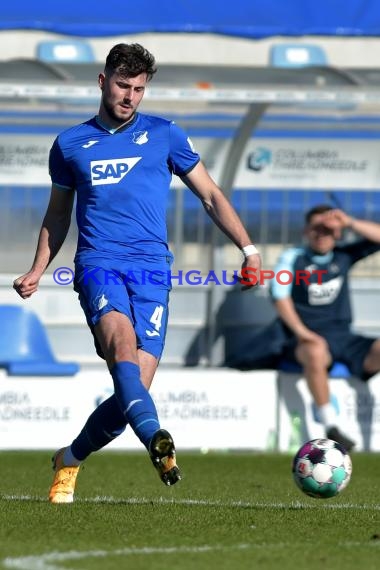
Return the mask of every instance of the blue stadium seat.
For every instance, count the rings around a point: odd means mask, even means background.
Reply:
[[[10,376],[72,376],[80,370],[78,364],[67,362],[58,362],[55,358],[50,345],[44,326],[35,313],[17,305],[0,305],[0,321],[1,325],[0,346],[0,367],[5,368]]]
[[[328,65],[328,59],[322,47],[313,44],[291,43],[283,43],[279,44],[274,44],[270,49],[270,65],[275,67],[294,68],[298,68],[308,66],[321,66]]]
[[[41,41],[37,44],[36,55],[40,61],[62,63],[90,63],[95,61],[94,54],[91,45],[82,40],[49,41]]]
[[[329,378],[344,378],[346,379],[352,376],[349,369],[344,363],[338,362],[334,362],[329,372]],[[302,374],[302,367],[298,364],[291,361],[283,360],[279,363],[278,370],[287,373]]]

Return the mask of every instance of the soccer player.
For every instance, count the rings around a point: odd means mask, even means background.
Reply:
[[[326,432],[327,437],[340,443],[350,452],[355,443],[339,429],[336,411],[330,401],[328,381],[328,370],[334,360],[345,363],[352,374],[365,380],[380,370],[380,340],[355,334],[351,330],[351,311],[348,281],[348,272],[356,262],[380,250],[380,225],[370,221],[354,219],[341,210],[325,205],[313,207],[306,215],[304,233],[306,245],[289,249],[282,253],[275,268],[275,273],[285,270],[291,272],[294,280],[286,286],[273,279],[271,291],[282,326],[285,341],[284,350],[285,357],[302,365],[304,374]],[[350,228],[361,238],[356,241],[342,246],[337,244],[344,228]]]
[[[169,274],[173,258],[167,243],[166,211],[172,174],[177,175],[202,202],[206,211],[216,225],[242,250],[244,257],[242,265],[260,269],[260,256],[235,211],[208,173],[185,132],[172,121],[137,112],[147,85],[156,71],[155,58],[140,44],[117,44],[109,51],[104,70],[98,77],[101,99],[98,115],[59,134],[50,150],[49,167],[52,183],[50,200],[41,228],[34,261],[30,270],[14,281],[14,287],[22,298],[27,298],[37,291],[40,278],[63,244],[69,228],[75,192],[77,197],[76,216],[79,234],[75,262],[75,288],[94,339],[97,353],[105,359],[114,384],[114,394],[96,408],[87,420],[82,430],[70,445],[57,451],[53,459],[55,474],[49,496],[52,503],[69,503],[73,501],[76,478],[81,464],[91,453],[102,448],[122,433],[128,423],[148,451],[162,481],[169,486],[175,484],[180,478],[172,435],[161,428],[154,403],[148,391],[163,350],[168,316]]]

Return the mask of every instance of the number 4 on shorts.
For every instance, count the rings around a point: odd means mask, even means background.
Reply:
[[[150,321],[153,325],[156,331],[159,331],[162,325],[163,308],[164,307],[159,305],[158,307],[157,305],[150,319]]]

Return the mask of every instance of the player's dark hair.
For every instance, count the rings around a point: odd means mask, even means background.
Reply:
[[[106,59],[105,70],[112,73],[116,71],[124,78],[135,77],[146,72],[148,81],[150,81],[157,70],[154,56],[147,50],[144,47],[137,43],[129,44],[121,43],[112,47]]]
[[[332,206],[325,204],[321,204],[315,206],[306,212],[305,216],[305,220],[306,224],[309,224],[313,216],[327,212],[332,210],[333,208]]]

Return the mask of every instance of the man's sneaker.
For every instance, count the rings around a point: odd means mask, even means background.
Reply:
[[[338,443],[348,452],[350,452],[353,448],[355,446],[355,442],[350,439],[345,435],[341,433],[339,429],[336,427],[330,427],[326,432],[326,434],[327,438],[337,442]]]
[[[74,493],[76,480],[80,467],[81,466],[63,466],[63,457],[65,448],[60,448],[52,458],[53,466],[53,470],[55,471],[55,475],[53,481],[49,494],[49,501],[52,503],[72,503],[74,499]]]
[[[153,436],[149,448],[149,455],[163,483],[169,486],[174,484],[181,479],[180,471],[176,463],[176,456],[174,443],[170,434],[165,429],[159,429]]]

